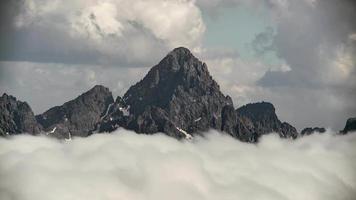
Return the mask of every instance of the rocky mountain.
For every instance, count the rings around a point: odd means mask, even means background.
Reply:
[[[316,133],[325,133],[326,131],[326,129],[321,127],[317,127],[311,128],[313,127],[306,127],[308,128],[304,128],[301,132],[301,136],[310,135]]]
[[[350,132],[356,131],[356,117],[354,118],[350,118],[348,119],[344,128],[341,132],[341,134],[346,134]]]
[[[4,94],[0,97],[0,136],[15,135],[15,134],[26,133],[34,135],[40,133],[41,127],[37,123],[34,114],[31,109],[29,105],[25,102],[19,101],[14,97],[10,95]]]
[[[221,114],[223,107],[232,104],[231,98],[222,94],[217,83],[212,78],[208,71],[206,64],[198,60],[188,49],[182,47],[175,49],[171,52],[161,61],[149,71],[147,75],[140,81],[134,85],[127,91],[123,97],[116,100],[116,112],[110,113],[106,120],[100,124],[100,130],[110,130],[118,125],[137,132],[150,134],[158,132],[163,132],[176,138],[189,137],[200,132],[208,130],[209,128],[220,129],[222,123]],[[127,112],[125,117],[123,111]]]
[[[207,66],[192,54],[188,49],[181,47],[173,50],[155,66],[151,68],[144,78],[129,88],[122,98],[118,96],[114,102],[111,91],[103,86],[98,85],[74,99],[59,106],[54,107],[43,113],[34,117],[30,107],[26,103],[18,101],[13,97],[4,94],[0,99],[0,135],[17,134],[24,132],[32,134],[42,133],[62,139],[69,139],[73,136],[85,137],[94,133],[107,132],[113,131],[120,127],[134,131],[138,133],[151,134],[162,132],[168,135],[179,139],[184,138],[189,139],[210,129],[214,129],[230,135],[244,142],[256,142],[263,134],[276,133],[283,138],[298,138],[298,131],[291,125],[278,119],[273,104],[266,102],[252,103],[235,109],[230,97],[223,94],[220,90],[219,86],[209,73]],[[356,118],[352,118],[347,121],[343,134],[355,130]],[[300,135],[307,135],[317,132],[325,132],[324,128],[305,128]]]
[[[290,137],[294,138],[298,135],[296,129],[287,123],[280,122],[276,115],[273,105],[265,102],[247,105],[235,111],[231,98],[223,94],[220,90],[219,86],[213,79],[209,73],[206,64],[197,59],[188,49],[181,47],[173,50],[166,57],[150,70],[144,78],[129,89],[122,98],[118,97],[108,114],[98,125],[100,132],[107,131],[112,131],[119,127],[123,127],[141,133],[151,134],[158,132],[163,132],[171,136],[178,138],[190,137],[194,135],[210,129],[216,129],[227,133],[243,141],[252,142],[256,142],[261,135],[273,132],[279,133],[281,137]]]
[[[88,91],[73,100],[65,103],[61,106],[57,106],[50,109],[42,114],[36,116],[38,123],[42,125],[43,128],[47,135],[51,135],[60,138],[70,139],[73,136],[86,136],[90,135],[95,128],[95,125],[105,116],[106,112],[110,106],[114,101],[112,94],[109,89],[99,85],[97,85]]]

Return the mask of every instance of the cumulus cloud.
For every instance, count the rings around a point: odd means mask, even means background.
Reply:
[[[8,20],[6,29],[2,39],[13,41],[10,45],[2,48],[8,48],[6,54],[2,55],[3,59],[10,60],[49,62],[114,64],[123,66],[140,63],[150,63],[156,58],[176,46],[186,46],[192,48],[198,47],[205,28],[199,8],[190,0],[175,0],[171,1],[159,0],[138,0],[134,1],[122,0],[118,1],[108,0],[101,1],[97,0],[91,1],[76,0],[64,3],[60,1],[44,0],[29,0],[16,2],[4,3],[5,10],[9,8],[16,8],[16,14],[6,12],[3,14]]]
[[[212,63],[217,70],[211,70],[217,74],[216,78],[227,93],[234,97],[236,105],[250,101],[257,101],[264,100],[273,102],[277,108],[277,112],[282,119],[291,122],[299,129],[309,126],[317,125],[326,127],[331,126],[336,129],[341,129],[346,118],[356,115],[355,101],[356,71],[355,53],[356,49],[355,37],[356,27],[354,22],[356,5],[354,1],[348,0],[333,1],[329,0],[303,0],[299,1],[281,0],[248,1],[242,0],[212,1],[198,0],[197,4],[204,10],[218,15],[217,10],[223,12],[225,8],[230,8],[234,5],[252,9],[256,12],[267,11],[266,17],[270,17],[271,23],[267,29],[256,36],[250,47],[256,52],[255,61],[242,61],[237,57],[223,58],[225,57],[216,58]],[[270,66],[262,61],[264,57],[271,54],[276,55],[281,64],[277,66]]]
[[[54,139],[24,135],[8,139],[0,139],[0,196],[2,200],[80,199],[106,200],[113,199],[215,199],[283,199],[297,200],[301,199],[324,200],[332,199],[351,200],[356,196],[355,152],[356,138],[354,133],[347,136],[334,136],[330,133],[309,136],[295,141],[281,139],[274,135],[265,136],[258,145],[242,143],[228,136],[211,131],[206,138],[196,138],[193,142],[179,141],[161,134],[151,135],[138,135],[125,130],[119,130],[112,134],[93,135],[87,138],[76,138],[70,142],[59,141]]]

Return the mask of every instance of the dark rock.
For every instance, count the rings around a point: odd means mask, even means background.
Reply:
[[[221,113],[224,106],[233,104],[231,98],[225,96],[220,92],[219,85],[213,80],[208,71],[206,64],[200,61],[186,48],[181,47],[175,49],[171,52],[158,64],[152,68],[144,78],[129,89],[122,98],[122,105],[117,105],[118,108],[125,109],[130,113],[123,117],[117,110],[107,118],[121,118],[121,120],[109,122],[101,123],[99,127],[110,127],[110,129],[119,126],[133,130],[139,133],[145,133],[149,134],[159,132],[163,132],[178,138],[185,137],[189,134],[193,134],[204,131],[212,128],[220,130],[222,122]]]
[[[356,131],[356,117],[354,118],[350,118],[348,119],[344,128],[341,132],[341,134],[346,134],[350,132]]]
[[[298,135],[297,131],[294,127],[289,124],[285,122],[281,122],[276,115],[274,106],[270,103],[266,102],[262,102],[260,103],[256,103],[248,104],[239,108],[236,110],[237,114],[242,120],[245,125],[249,124],[250,134],[254,134],[249,136],[251,141],[254,137],[256,140],[262,135],[274,132],[278,133],[282,138],[296,138]]]
[[[304,128],[301,132],[301,136],[310,135],[314,133],[325,133],[326,131],[326,129],[324,128],[317,127],[311,128],[313,127],[306,127],[308,128]]]
[[[65,103],[61,106],[57,106],[52,108],[40,115],[36,116],[37,121],[42,125],[47,134],[51,135],[55,137],[63,139],[64,138],[68,139],[74,136],[89,136],[96,127],[95,126],[102,118],[106,117],[108,109],[111,109],[111,106],[114,102],[112,95],[108,88],[98,85],[75,99]]]
[[[240,139],[241,141],[248,142],[257,142],[258,137],[257,136],[254,131],[254,126],[251,120],[245,117],[238,116],[238,115],[233,106],[229,105],[223,108],[222,113],[222,124],[221,129],[222,131],[227,133],[236,138]]]
[[[18,101],[15,97],[10,95],[4,94],[0,98],[0,136],[15,135],[15,134],[26,133],[34,135],[40,133],[41,127],[37,123],[33,112],[29,105],[25,102]]]

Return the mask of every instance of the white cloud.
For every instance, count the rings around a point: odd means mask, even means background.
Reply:
[[[35,54],[33,59],[37,61],[52,59],[58,57],[55,61],[62,60],[66,62],[72,52],[84,56],[74,60],[80,63],[86,62],[106,64],[149,63],[160,55],[178,46],[185,46],[193,49],[200,46],[202,37],[205,31],[205,27],[200,10],[192,0],[173,0],[169,1],[163,0],[121,0],[117,1],[111,0],[94,0],[90,1],[78,0],[66,2],[47,0],[29,0],[25,2],[15,21],[18,32],[24,31],[28,34],[23,36],[25,41],[20,46]],[[48,52],[54,53],[52,57],[46,58]],[[37,35],[44,41],[33,40]],[[32,49],[40,49],[39,52]],[[67,44],[60,48],[63,43]]]
[[[43,137],[36,137],[24,135],[9,139],[0,138],[0,200],[60,200],[65,199],[69,200],[86,199],[96,200],[125,199],[135,200],[184,199],[204,200],[215,199],[259,199],[272,200],[283,199],[298,200],[302,199],[321,200],[336,199],[343,200],[352,199],[356,194],[355,152],[356,134],[351,134],[347,136],[334,136],[329,132],[322,135],[313,135],[294,141],[281,139],[274,135],[263,137],[261,142],[257,145],[242,143],[227,136],[212,132],[205,138],[195,138],[192,143],[187,141],[181,142],[163,135],[139,135],[123,130],[119,130],[112,134],[93,135],[87,138],[76,138],[70,142],[59,141]]]

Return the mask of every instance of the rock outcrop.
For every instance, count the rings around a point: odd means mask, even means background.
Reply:
[[[34,135],[40,133],[41,127],[37,123],[33,112],[29,105],[25,102],[20,101],[11,95],[3,94],[0,98],[0,136],[15,135],[15,134],[26,133]]]
[[[346,134],[350,132],[355,132],[356,130],[356,117],[354,118],[350,118],[348,119],[344,128],[341,132],[341,134]]]
[[[308,128],[304,128],[301,132],[301,136],[312,135],[310,134],[317,133],[325,133],[326,131],[326,129],[322,127],[317,127],[311,128],[313,127],[306,127]]]
[[[75,99],[65,103],[61,106],[57,106],[52,108],[40,115],[36,116],[37,121],[41,124],[46,134],[59,138],[64,139],[69,139],[73,136],[79,136],[84,137],[90,135],[95,128],[95,125],[104,118],[111,106],[114,102],[112,95],[108,88],[102,86],[98,85],[81,95]]]
[[[248,137],[248,141],[256,142],[258,138],[265,134],[271,133],[273,132],[278,133],[280,137],[285,138],[297,138],[298,134],[297,130],[292,126],[286,122],[281,122],[276,115],[274,106],[270,103],[266,102],[262,102],[258,103],[254,103],[248,104],[237,109],[236,111],[238,118],[240,118],[245,127],[248,127],[249,132]]]

